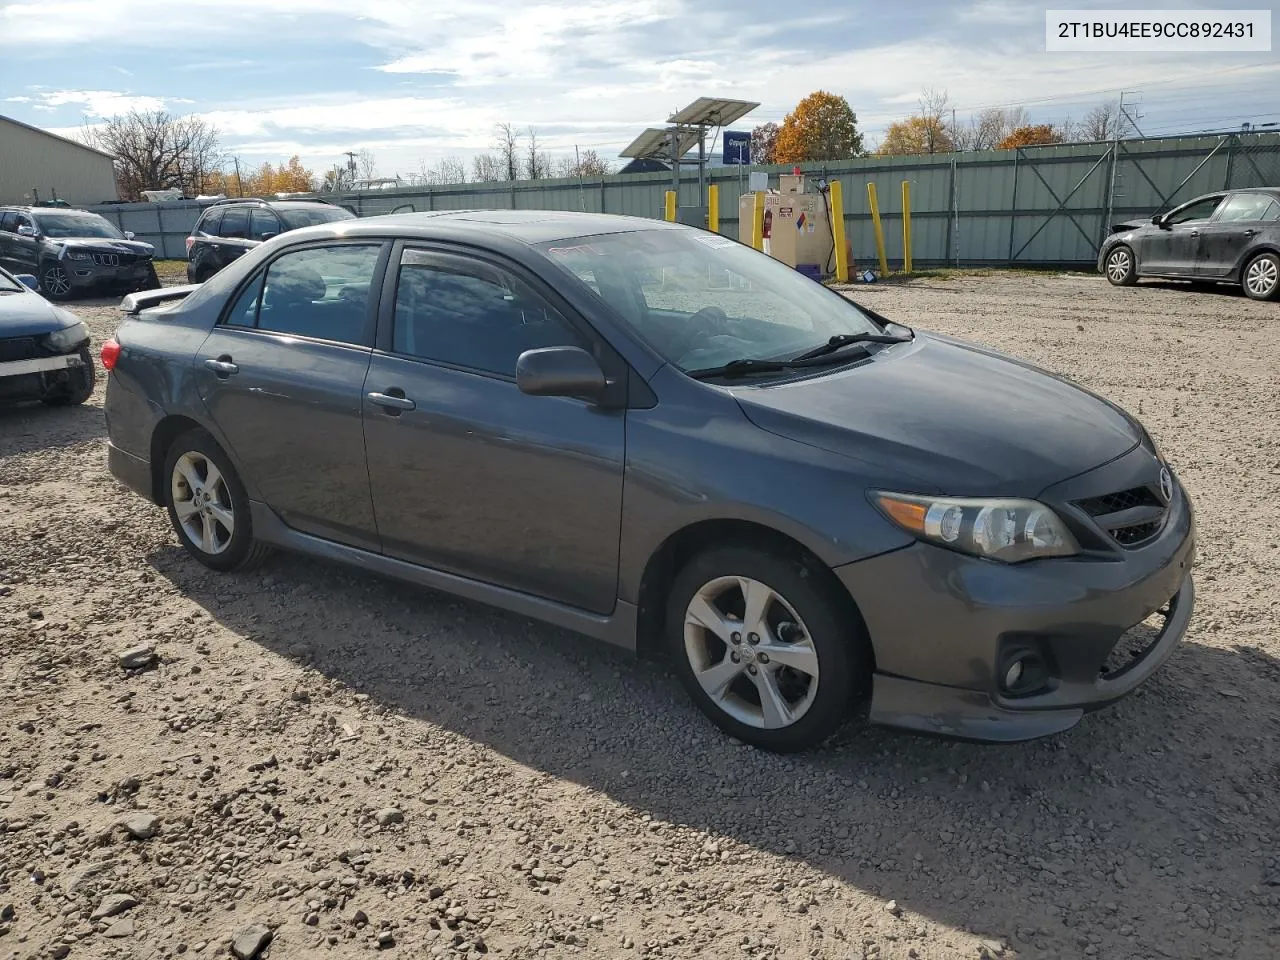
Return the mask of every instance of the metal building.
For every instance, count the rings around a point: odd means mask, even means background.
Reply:
[[[113,162],[110,155],[71,140],[0,115],[0,204],[21,204],[58,198],[76,206],[100,203],[117,199]]]

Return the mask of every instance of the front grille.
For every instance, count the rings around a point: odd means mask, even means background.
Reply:
[[[1156,496],[1148,487],[1138,487],[1132,489],[1078,501],[1079,506],[1092,516],[1101,516],[1118,512],[1136,507],[1164,507]]]
[[[1128,547],[1137,546],[1153,537],[1159,532],[1161,524],[1158,520],[1119,528],[1110,531],[1112,535],[1121,546]]]
[[[100,266],[118,266],[120,263],[120,255],[113,253],[100,253],[96,252],[92,254],[93,262]]]
[[[1128,549],[1137,548],[1158,535],[1164,523],[1168,508],[1151,488],[1143,486],[1076,501],[1076,505],[1095,520],[1121,547]]]
[[[41,355],[37,339],[33,337],[21,337],[17,338],[0,339],[0,362],[7,362],[34,359]]]

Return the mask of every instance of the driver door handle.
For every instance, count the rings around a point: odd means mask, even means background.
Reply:
[[[1257,234],[1258,230],[1250,228],[1243,231],[1243,235],[1247,237],[1251,237]]]
[[[404,396],[402,391],[396,390],[395,393],[371,392],[367,393],[367,399],[374,404],[384,408],[389,414],[398,415],[404,411],[412,411],[416,409],[416,405],[414,401]]]
[[[1198,237],[1200,234],[1198,230],[1191,230],[1190,232],[1190,236],[1194,237]]]
[[[234,374],[238,373],[238,366],[232,362],[230,356],[223,356],[216,359],[211,358],[204,361],[204,366],[214,372],[219,378],[224,379]]]

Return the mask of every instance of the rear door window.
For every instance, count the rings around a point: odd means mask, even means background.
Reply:
[[[223,211],[219,209],[206,214],[199,227],[198,232],[203,233],[209,236],[217,236],[218,234],[223,215]]]
[[[248,239],[248,207],[231,207],[224,212],[220,228],[220,234],[223,238]]]
[[[1233,195],[1223,204],[1215,219],[1219,222],[1259,221],[1269,219],[1268,212],[1275,204],[1274,200],[1266,194],[1244,193]]]
[[[266,208],[254,208],[251,213],[250,220],[250,238],[259,241],[267,239],[282,232],[282,227],[276,215]]]
[[[382,244],[337,244],[304,249],[282,255],[269,265],[260,304],[257,309],[257,326],[260,330],[353,344],[367,344],[370,339],[369,308],[372,283],[382,248]]]

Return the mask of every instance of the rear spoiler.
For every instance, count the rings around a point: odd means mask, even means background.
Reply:
[[[200,284],[164,288],[133,293],[126,296],[121,302],[119,309],[123,314],[137,314],[144,310],[152,308],[167,302],[184,299],[198,289]]]

